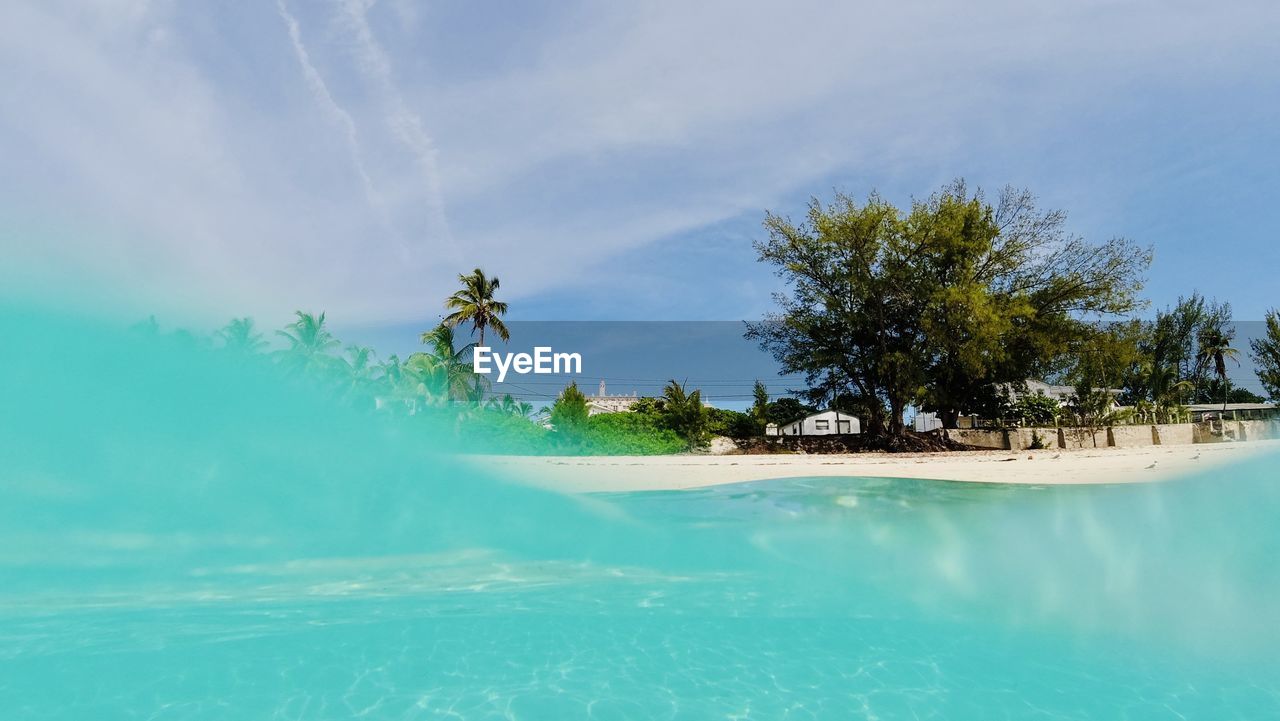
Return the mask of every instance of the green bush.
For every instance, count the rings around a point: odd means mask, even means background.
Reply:
[[[458,424],[459,439],[468,449],[483,452],[505,454],[540,455],[555,452],[555,434],[542,426],[524,417],[494,410],[489,410],[462,417]]]
[[[596,415],[588,418],[584,431],[576,438],[563,439],[565,452],[577,451],[584,454],[613,455],[654,455],[678,453],[687,447],[687,443],[672,430],[661,426],[659,420],[647,414],[622,412]]]
[[[751,414],[729,410],[712,408],[708,410],[708,429],[712,435],[725,436],[736,439],[742,439],[761,436],[764,434],[764,426]]]
[[[1032,426],[1052,426],[1057,424],[1057,420],[1061,412],[1060,403],[1055,399],[1039,393],[1024,395],[1010,407],[1010,412],[1014,420]]]

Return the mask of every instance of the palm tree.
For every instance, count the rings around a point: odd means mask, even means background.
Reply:
[[[663,396],[667,425],[685,440],[690,450],[703,446],[709,435],[707,428],[707,412],[702,403],[700,389],[688,394],[684,385],[673,379],[665,387]]]
[[[340,341],[333,336],[325,326],[325,312],[315,315],[301,311],[296,311],[297,320],[276,333],[288,341],[288,348],[281,351],[283,362],[297,370],[304,371],[329,367],[336,358],[329,354],[332,349],[341,345]]]
[[[1200,336],[1199,351],[1198,356],[1201,361],[1213,363],[1215,373],[1223,384],[1223,413],[1226,413],[1229,395],[1229,385],[1227,377],[1226,360],[1235,361],[1239,366],[1238,351],[1230,346],[1233,334],[1225,332],[1219,328],[1214,328],[1206,331]]]
[[[500,398],[495,397],[490,399],[487,405],[490,409],[514,416],[518,417],[527,418],[533,411],[533,405],[525,401],[518,401],[509,394],[506,394]]]
[[[253,354],[258,352],[268,344],[261,334],[255,331],[253,318],[248,317],[234,318],[226,325],[217,331],[217,336],[222,339],[224,348],[238,353]]]
[[[445,301],[445,307],[454,311],[443,319],[443,324],[451,328],[464,323],[471,323],[473,333],[479,332],[479,346],[484,346],[485,332],[486,328],[491,328],[504,342],[509,340],[509,332],[500,316],[508,311],[508,303],[497,301],[494,296],[501,284],[497,277],[487,278],[481,268],[477,268],[470,274],[457,276],[463,287]]]
[[[473,373],[470,364],[466,362],[467,355],[477,344],[471,343],[455,349],[455,335],[452,327],[441,325],[422,334],[420,340],[431,349],[426,353],[415,353],[405,362],[407,367],[418,373],[425,388],[430,394],[442,399],[467,400],[478,400],[484,393],[483,377]]]
[[[1177,415],[1181,415],[1182,404],[1181,399],[1183,395],[1194,388],[1194,384],[1187,380],[1179,380],[1177,367],[1170,365],[1145,366],[1144,371],[1145,380],[1154,406],[1154,411],[1160,414],[1160,421],[1166,423],[1172,409],[1178,411]]]
[[[345,396],[349,399],[373,389],[373,384],[381,367],[375,361],[375,352],[370,348],[353,344],[346,347],[347,357],[341,361],[346,373],[347,388]]]

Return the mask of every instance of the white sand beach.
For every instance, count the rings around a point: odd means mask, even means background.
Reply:
[[[621,456],[595,457],[477,456],[473,461],[487,471],[515,481],[571,492],[670,490],[788,477],[879,477],[1022,484],[1092,484],[1160,481],[1224,466],[1263,454],[1280,454],[1280,440],[1263,440],[1252,442],[1070,450],[1004,451],[970,451],[918,454],[863,453],[853,454]]]

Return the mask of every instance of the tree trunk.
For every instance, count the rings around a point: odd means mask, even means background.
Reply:
[[[943,409],[938,411],[939,416],[944,428],[949,429],[958,429],[958,425],[959,411],[952,409]]]
[[[894,399],[890,404],[889,433],[893,436],[904,436],[905,426],[903,419],[905,404]]]
[[[884,415],[882,410],[878,410],[872,407],[868,407],[868,412],[866,433],[873,436],[882,435],[885,431]]]

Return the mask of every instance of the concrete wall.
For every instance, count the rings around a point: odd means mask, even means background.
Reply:
[[[1058,428],[1018,428],[1008,430],[1011,450],[1023,450],[1032,449],[1037,435],[1043,448],[1059,448],[1059,439]]]
[[[1212,428],[1210,423],[1197,423],[1192,425],[1193,433],[1193,443],[1214,443],[1225,440],[1220,436],[1212,434]]]
[[[1185,423],[1183,424],[1161,424],[1152,427],[1156,445],[1174,445],[1191,444],[1195,442],[1194,424]]]
[[[1239,428],[1239,433],[1237,437],[1241,440],[1246,440],[1248,441],[1280,438],[1280,422],[1274,421],[1256,421],[1242,421],[1238,422]]]
[[[1018,428],[1003,430],[977,429],[953,429],[944,431],[948,439],[981,449],[1021,451],[1032,448],[1034,435],[1038,433],[1045,448],[1071,449],[1116,447],[1121,448],[1133,448],[1157,445],[1182,445],[1196,443],[1216,443],[1224,440],[1222,436],[1213,434],[1208,423],[1116,426],[1094,430],[1083,428],[1036,429]],[[1246,441],[1280,438],[1280,421],[1227,421],[1225,425],[1226,439]]]
[[[1058,435],[1059,447],[1065,449],[1092,448],[1103,448],[1108,446],[1108,435],[1105,429],[1092,430],[1087,428],[1060,428]]]
[[[1006,432],[1001,430],[967,429],[949,429],[944,432],[947,438],[953,441],[967,445],[985,449],[1006,450],[1010,448]]]
[[[1120,448],[1143,447],[1154,445],[1154,432],[1152,426],[1142,425],[1132,426],[1115,426],[1107,429],[1108,445]]]

